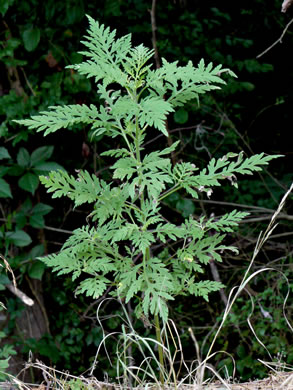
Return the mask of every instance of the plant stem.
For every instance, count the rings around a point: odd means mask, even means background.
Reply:
[[[154,316],[156,332],[156,338],[158,342],[158,348],[160,367],[160,381],[163,385],[164,383],[164,378],[163,374],[164,362],[163,352],[161,335],[161,331],[160,327],[159,318],[158,314],[155,314]]]
[[[181,187],[181,185],[180,184],[176,184],[171,188],[169,189],[158,198],[158,202],[160,202],[166,197],[172,194],[173,193],[178,191]]]
[[[156,333],[156,337],[158,344],[158,349],[160,368],[160,382],[164,385],[164,377],[163,373],[164,363],[163,349],[162,345],[161,332],[159,318],[158,314],[154,315]],[[137,172],[139,177],[139,187],[142,181],[141,179],[142,173],[140,168],[141,164],[140,147],[139,141],[141,134],[138,124],[138,118],[136,118],[136,132],[134,141],[136,153],[136,158],[139,168]],[[146,270],[146,262],[151,258],[150,249],[148,247],[143,255],[143,265],[146,281],[148,285],[149,282]],[[140,201],[141,209],[145,201],[143,192],[140,196]],[[138,104],[138,98],[135,90],[135,100]]]

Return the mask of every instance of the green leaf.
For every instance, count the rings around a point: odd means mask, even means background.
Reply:
[[[0,5],[0,12],[2,15],[2,17],[4,17],[8,9],[14,2],[14,0],[1,0]]]
[[[138,248],[142,253],[145,253],[146,249],[150,247],[151,243],[153,243],[155,242],[155,238],[153,234],[152,233],[148,231],[143,231],[135,230],[132,232],[131,241],[133,242],[134,246]]]
[[[27,173],[19,179],[18,183],[19,187],[33,194],[37,188],[39,184],[39,177],[34,174],[29,172]]]
[[[8,159],[12,157],[9,154],[8,150],[4,147],[0,147],[0,160],[3,159]]]
[[[30,129],[35,129],[38,131],[45,131],[44,135],[46,135],[56,131],[62,128],[72,127],[75,124],[83,123],[86,124],[92,124],[95,122],[99,115],[97,108],[93,105],[88,106],[84,105],[80,105],[76,105],[60,106],[54,106],[50,107],[51,111],[46,111],[42,112],[38,115],[31,117],[31,119],[21,120],[14,120],[14,122],[27,126]]]
[[[114,169],[113,178],[117,179],[118,178],[122,180],[126,177],[128,181],[132,176],[133,174],[137,172],[136,168],[137,162],[133,157],[124,157],[118,160],[117,160],[115,164],[110,169]]]
[[[22,37],[24,42],[24,46],[26,50],[30,52],[34,50],[35,50],[39,43],[40,39],[40,29],[37,27],[33,27],[29,29],[28,29],[23,32]]]
[[[55,363],[57,362],[59,357],[60,357],[60,353],[57,347],[52,339],[43,336],[43,338],[37,341],[35,349],[40,355],[45,356],[49,358]],[[80,386],[79,390],[83,390],[82,386],[81,388]],[[71,386],[70,389],[71,390]]]
[[[208,298],[208,294],[212,292],[220,290],[220,289],[226,287],[221,283],[220,282],[205,280],[207,281],[201,281],[196,283],[192,283],[190,284],[188,289],[189,293],[194,295],[197,296],[202,296],[206,301],[210,300]]]
[[[9,173],[10,167],[6,166],[0,165],[0,178],[3,177],[8,173]]]
[[[32,213],[38,215],[45,215],[49,213],[53,208],[52,206],[43,203],[39,203],[33,208]]]
[[[98,82],[102,79],[105,86],[112,82],[116,82],[122,85],[126,85],[128,76],[127,73],[122,71],[119,65],[129,56],[131,49],[131,35],[129,34],[116,40],[115,41],[116,30],[111,31],[103,25],[101,25],[92,18],[88,16],[90,27],[88,31],[89,35],[82,43],[90,50],[81,53],[90,59],[78,65],[68,66],[76,70],[81,74],[85,74],[88,77],[95,77],[95,81]]]
[[[30,216],[29,220],[29,224],[33,227],[39,229],[44,227],[45,225],[45,221],[42,215],[36,214],[38,215],[34,215]]]
[[[64,170],[64,168],[59,164],[55,162],[51,162],[47,161],[49,162],[42,162],[38,163],[33,167],[33,171],[37,173],[38,174],[45,174],[51,172],[49,171]]]
[[[0,198],[8,198],[6,197],[12,198],[12,196],[9,184],[4,180],[5,179],[0,178]]]
[[[31,237],[25,232],[22,230],[17,230],[19,231],[11,232],[7,233],[7,236],[6,236],[9,242],[10,242],[16,246],[21,247],[28,246],[32,241]]]
[[[194,213],[195,211],[195,207],[194,202],[190,199],[181,199],[177,201],[176,205],[176,209],[180,211],[181,212],[183,217],[185,218]]]
[[[233,211],[224,215],[220,218],[218,220],[214,220],[214,218],[209,219],[206,224],[206,228],[211,228],[216,230],[217,231],[229,232],[233,232],[233,227],[235,228],[243,218],[247,217],[250,214],[246,212],[238,212],[234,209]]]
[[[31,164],[33,167],[38,163],[42,161],[44,161],[50,158],[53,152],[54,148],[53,146],[44,146],[39,148],[38,148],[32,152],[31,157]]]
[[[77,180],[71,175],[69,175],[65,170],[51,171],[48,176],[40,176],[41,183],[45,185],[49,192],[54,192],[53,197],[57,197],[66,196],[74,200],[77,205],[87,202],[89,203],[97,201],[98,196],[100,192],[108,187],[104,181],[98,179],[95,175],[91,175],[86,171],[79,171]]]
[[[179,124],[185,124],[188,120],[188,112],[185,110],[181,108],[174,114],[174,121]]]
[[[30,278],[41,280],[46,268],[46,265],[42,262],[38,260],[35,260],[31,267],[29,268],[28,273],[29,277],[32,277]]]
[[[5,369],[9,367],[9,361],[10,357],[6,358],[8,359],[0,359],[0,372],[5,370]],[[5,374],[4,372],[4,377],[2,374],[3,379],[5,379]]]
[[[20,148],[18,153],[17,156],[17,162],[20,167],[24,168],[28,168],[30,165],[30,157],[29,153],[24,147]]]
[[[25,168],[22,167],[16,164],[9,167],[9,168],[7,172],[8,175],[13,176],[20,176],[25,172]]]
[[[2,273],[0,273],[0,286],[1,284],[5,285],[3,284],[7,284],[11,283],[11,282],[7,275],[6,275]],[[0,338],[1,340],[1,335]]]
[[[109,280],[103,277],[99,277],[101,278],[89,278],[82,281],[76,291],[76,294],[86,293],[86,296],[90,296],[94,298],[95,299],[101,296],[106,289],[107,288],[107,284],[105,283],[109,282]]]
[[[9,355],[16,355],[17,352],[13,349],[13,345],[9,344],[5,344],[2,348],[1,355],[1,357],[9,357]]]
[[[166,136],[168,137],[168,133],[166,129],[166,124],[167,114],[174,111],[171,104],[160,98],[156,97],[148,97],[141,101],[140,105],[141,109],[139,116],[139,123],[142,128],[146,125],[153,126],[162,132]]]
[[[29,254],[30,258],[35,260],[38,257],[42,256],[44,253],[45,249],[43,244],[39,244],[39,245],[34,246],[31,250]]]

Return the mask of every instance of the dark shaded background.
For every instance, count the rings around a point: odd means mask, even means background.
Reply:
[[[168,204],[175,212],[198,215],[215,213],[219,215],[231,210],[237,202],[240,209],[252,211],[250,222],[241,225],[238,234],[229,236],[227,240],[241,248],[238,258],[228,258],[217,267],[221,279],[227,286],[226,295],[244,274],[260,231],[264,229],[273,211],[292,181],[293,63],[293,24],[289,27],[281,42],[262,55],[258,56],[279,38],[293,16],[293,7],[281,14],[281,1],[250,0],[237,2],[196,0],[174,1],[118,0],[96,1],[71,0],[25,1],[4,0],[0,7],[0,147],[5,147],[10,156],[0,159],[0,250],[13,269],[20,289],[35,300],[34,309],[29,309],[5,287],[9,282],[4,271],[0,276],[1,298],[8,310],[2,313],[0,328],[6,333],[1,345],[12,345],[17,353],[11,360],[11,372],[18,373],[29,352],[51,365],[79,374],[90,366],[102,336],[95,314],[97,303],[82,297],[74,298],[74,284],[65,277],[58,278],[44,269],[35,257],[57,251],[73,229],[84,224],[88,209],[73,210],[68,200],[52,200],[41,186],[21,185],[20,179],[28,172],[34,174],[33,168],[21,165],[20,152],[24,148],[30,153],[42,146],[54,145],[54,151],[49,160],[64,167],[70,172],[83,168],[109,179],[107,163],[98,154],[109,146],[107,138],[91,144],[87,127],[61,131],[46,138],[13,123],[12,119],[26,118],[52,105],[98,102],[94,84],[68,70],[64,66],[81,61],[81,40],[87,29],[86,14],[112,28],[116,28],[118,36],[131,32],[135,44],[144,43],[147,47],[157,46],[159,57],[184,64],[190,59],[196,64],[200,59],[229,67],[238,75],[238,79],[228,79],[224,88],[201,99],[199,107],[195,101],[167,121],[173,140],[182,139],[181,158],[193,162],[203,168],[212,157],[219,157],[230,151],[243,151],[249,156],[255,153],[282,154],[282,159],[274,160],[263,174],[239,180],[239,192],[227,185],[215,191],[210,201],[194,203],[184,196],[169,198]],[[282,306],[288,286],[278,272],[260,275],[251,283],[250,292],[257,303],[253,321],[256,331],[275,358],[293,364],[292,338],[282,313]],[[252,307],[245,294],[237,302],[228,324],[219,337],[217,348],[229,351],[236,358],[237,374],[244,379],[265,376],[268,369],[255,359],[268,357],[248,328],[246,321]],[[190,336],[186,329],[191,326],[205,354],[215,325],[224,309],[223,297],[216,293],[209,304],[189,298],[177,300],[170,310],[181,335],[183,346],[190,346]],[[292,290],[292,199],[287,204],[274,236],[267,244],[255,263],[254,271],[268,264],[287,275]],[[103,356],[96,371],[97,376],[109,375],[115,378],[115,371]],[[121,323],[116,317],[105,320],[106,331],[119,329]],[[166,143],[163,137],[154,141],[155,134],[150,134],[148,139],[150,148],[163,147]],[[104,313],[121,313],[120,306],[112,301],[103,306]],[[225,363],[231,369],[231,359],[218,355],[213,363],[218,368]],[[34,207],[41,202],[53,208],[49,213],[34,213]],[[142,334],[151,335],[152,331],[137,320],[135,326]],[[24,241],[9,239],[9,234],[20,232]],[[186,362],[195,359],[195,354],[188,352]],[[114,352],[116,340],[111,341],[108,349]],[[289,319],[293,302],[289,300],[287,311]],[[151,10],[154,5],[155,22],[151,23]],[[264,310],[268,311],[272,317],[264,317]],[[207,335],[207,344],[201,344]],[[207,272],[213,275],[211,267]]]

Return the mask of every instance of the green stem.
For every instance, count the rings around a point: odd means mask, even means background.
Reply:
[[[121,134],[125,141],[130,152],[130,155],[133,155],[132,149],[127,137],[127,136],[123,127],[119,122],[119,126],[113,126],[116,128],[119,130],[120,130]],[[130,137],[135,141],[135,137],[133,137],[130,133]]]
[[[160,202],[166,197],[173,193],[178,191],[181,187],[182,188],[180,184],[177,184],[175,185],[171,188],[169,189],[158,198],[158,202]]]
[[[160,382],[164,385],[164,377],[163,373],[164,363],[163,349],[162,345],[161,332],[158,313],[154,315],[156,333],[156,337],[158,344],[158,349],[160,368]],[[136,118],[136,135],[135,139],[136,157],[137,163],[140,168],[141,162],[139,139],[141,135],[138,124],[138,118]],[[146,267],[147,267],[147,261],[151,258],[150,249],[148,247],[143,255],[143,266],[146,282],[148,285],[149,283]],[[141,193],[140,199],[141,209],[144,202],[144,197]],[[138,173],[139,179],[139,186],[141,183],[141,173],[140,169]],[[136,97],[136,101],[138,104],[138,100],[136,95]]]
[[[163,373],[164,365],[164,360],[162,343],[161,332],[158,313],[157,315],[156,313],[154,316],[156,332],[156,338],[158,342],[158,348],[160,367],[160,381],[163,385],[164,383],[164,377]]]
[[[163,345],[161,336],[161,332],[159,318],[158,314],[155,314],[154,317],[155,323],[156,337],[158,344],[158,349],[160,368],[160,381],[163,385],[164,383],[164,374],[163,376],[164,362],[163,349],[162,345]],[[145,276],[147,284],[149,284],[149,281],[147,276],[146,267],[146,262],[150,257],[150,250],[151,249],[147,248],[143,257],[143,264]]]
[[[142,211],[135,205],[127,201],[125,201],[125,206],[130,209],[132,209],[142,214]]]

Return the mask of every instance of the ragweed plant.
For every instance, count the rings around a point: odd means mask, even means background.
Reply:
[[[55,106],[37,116],[17,122],[37,131],[44,131],[44,135],[81,123],[89,125],[94,136],[120,137],[120,147],[101,153],[114,159],[112,181],[107,182],[82,169],[74,177],[63,170],[52,171],[48,176],[41,176],[40,180],[54,198],[67,195],[77,206],[89,202],[94,206],[85,225],[75,230],[59,252],[41,258],[45,263],[60,275],[71,274],[74,281],[80,279],[76,292],[98,298],[111,286],[112,294],[127,302],[136,297],[135,313],[138,317],[153,315],[158,325],[158,315],[165,321],[168,317],[168,302],[177,296],[190,294],[207,300],[210,293],[224,287],[220,282],[200,279],[198,274],[203,274],[204,268],[211,258],[221,262],[221,253],[226,250],[237,252],[235,247],[223,244],[226,232],[230,232],[248,213],[233,211],[219,218],[187,218],[179,225],[174,224],[165,217],[161,207],[162,201],[175,191],[184,191],[196,199],[200,191],[210,194],[213,186],[220,186],[221,181],[229,179],[236,186],[235,175],[252,174],[277,156],[266,156],[262,153],[245,159],[242,154],[229,153],[219,160],[213,158],[205,169],[200,170],[191,162],[177,162],[174,166],[169,155],[176,150],[179,141],[164,149],[148,152],[143,145],[147,133],[151,127],[168,136],[165,123],[168,115],[191,100],[198,99],[199,95],[217,89],[226,82],[221,78],[223,73],[235,76],[230,70],[200,61],[197,67],[190,61],[186,66],[179,66],[177,62],[170,63],[163,58],[161,68],[154,70],[149,62],[155,52],[143,46],[131,47],[131,34],[116,39],[116,30],[111,31],[89,17],[90,28],[84,44],[87,50],[81,53],[88,58],[80,64],[70,66],[75,72],[94,78],[101,103],[99,107],[95,105],[77,105]]]

